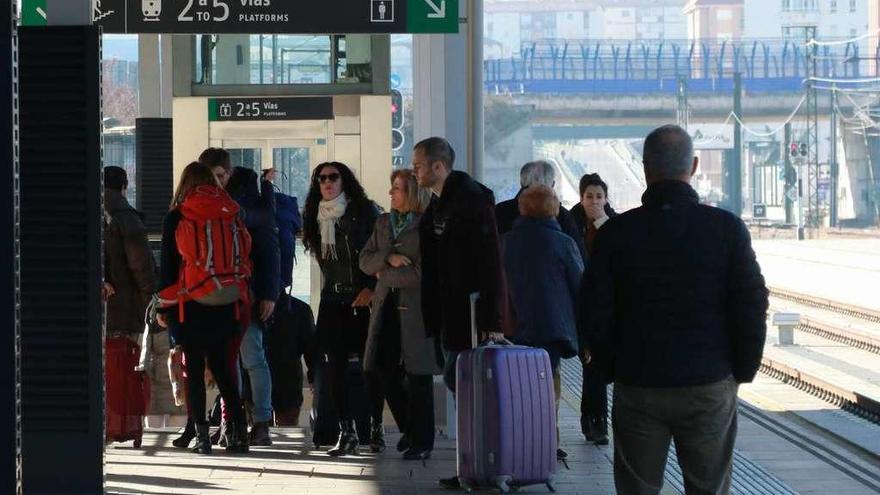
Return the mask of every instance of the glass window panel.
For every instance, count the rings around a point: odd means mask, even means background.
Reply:
[[[283,193],[297,198],[300,205],[304,205],[305,200],[310,184],[310,172],[309,168],[310,160],[309,149],[302,147],[292,148],[273,148],[273,166],[276,170],[277,176],[275,182]]]
[[[230,155],[231,162],[234,167],[239,166],[252,169],[259,172],[261,169],[261,149],[257,148],[226,148]]]

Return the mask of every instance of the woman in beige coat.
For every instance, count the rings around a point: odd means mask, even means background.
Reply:
[[[404,452],[404,460],[422,460],[430,457],[434,442],[433,375],[440,373],[434,340],[426,335],[421,312],[421,266],[418,225],[421,213],[427,205],[428,193],[420,188],[409,170],[397,170],[391,176],[391,212],[379,216],[372,235],[360,254],[360,268],[364,273],[378,277],[371,303],[371,315],[364,357],[364,368],[366,373],[376,373],[381,379],[386,400],[403,435],[397,449]]]

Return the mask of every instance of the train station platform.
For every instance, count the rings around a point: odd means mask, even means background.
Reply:
[[[172,447],[170,442],[176,435],[176,429],[153,429],[145,436],[143,449],[133,449],[130,444],[116,444],[106,448],[107,494],[217,494],[386,495],[455,493],[438,487],[437,480],[455,473],[455,442],[440,436],[431,459],[423,463],[403,461],[392,448],[380,455],[366,454],[333,460],[324,452],[311,449],[308,428],[280,428],[273,431],[274,446],[253,448],[249,455],[228,455],[220,448],[211,456],[200,456]],[[741,388],[739,431],[734,466],[733,493],[745,495],[821,494],[850,495],[872,494],[880,490],[880,458],[866,454],[853,456],[837,438],[794,416],[780,402],[795,402],[822,410],[835,410],[806,393],[780,384],[776,379],[761,375],[755,383]],[[567,467],[560,463],[556,483],[557,493],[568,495],[614,494],[612,448],[586,444],[579,431],[580,365],[573,359],[563,364],[563,402],[560,421],[563,448],[569,453]],[[684,494],[681,474],[671,448],[663,495]],[[534,486],[521,490],[528,493],[548,493],[544,486]],[[389,445],[395,444],[399,434],[389,431]],[[867,430],[878,428],[868,421],[860,425]],[[854,421],[844,416],[839,421]]]

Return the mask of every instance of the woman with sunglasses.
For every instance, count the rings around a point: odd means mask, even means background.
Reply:
[[[304,213],[303,242],[307,250],[318,260],[323,276],[323,285],[317,321],[317,337],[320,348],[328,357],[327,369],[332,398],[340,423],[340,433],[336,446],[327,453],[333,457],[357,453],[358,436],[355,428],[353,406],[347,396],[349,358],[363,354],[370,316],[369,306],[376,280],[359,269],[359,255],[370,236],[379,214],[377,205],[367,198],[365,191],[347,166],[337,161],[319,164],[313,173]],[[384,449],[381,414],[372,418],[371,447],[375,453]]]

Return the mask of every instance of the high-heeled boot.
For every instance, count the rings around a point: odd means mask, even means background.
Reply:
[[[328,451],[328,455],[335,457],[338,457],[357,453],[358,443],[358,438],[354,420],[345,420],[340,422],[340,432],[338,441],[335,447]]]
[[[373,453],[380,453],[384,451],[386,447],[384,436],[384,427],[381,418],[371,418],[370,443],[370,451]]]
[[[245,453],[249,452],[249,441],[247,427],[244,422],[237,422],[233,421],[227,425],[227,432],[226,437],[227,439],[226,452]]]
[[[186,425],[183,431],[180,436],[172,441],[172,445],[175,447],[184,449],[188,448],[193,439],[196,435],[196,431],[195,424],[191,418],[188,418]]]
[[[193,453],[207,455],[212,453],[212,446],[210,436],[209,424],[195,424],[196,432],[196,442],[195,446],[192,450]]]

